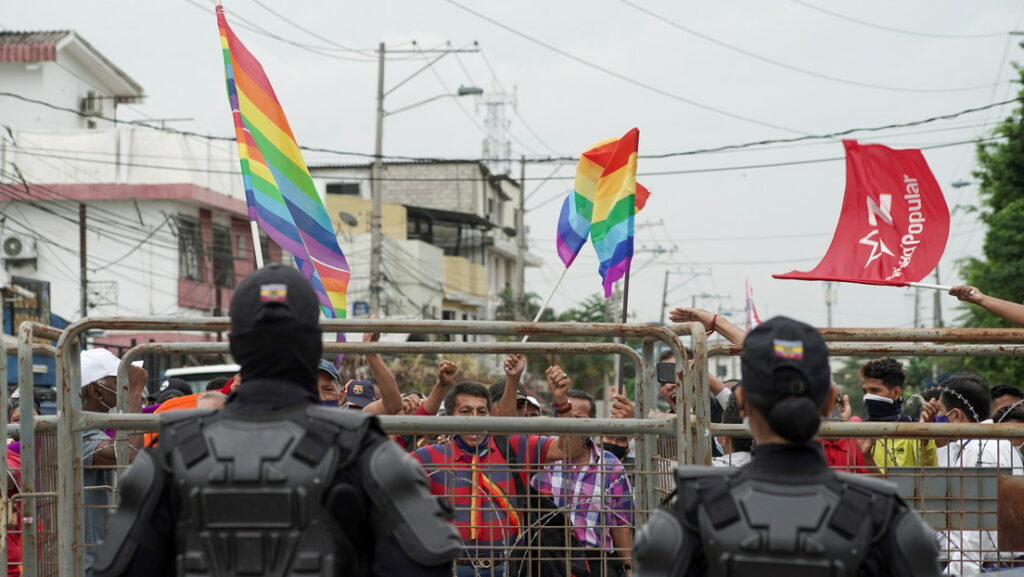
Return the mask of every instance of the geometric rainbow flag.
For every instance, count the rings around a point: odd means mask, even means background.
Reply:
[[[639,131],[635,127],[621,138],[599,142],[581,155],[576,174],[574,190],[569,193],[563,203],[556,232],[556,246],[559,256],[566,267],[570,266],[589,237],[592,241],[600,263],[599,270],[606,297],[611,295],[613,284],[628,273],[633,253],[634,215],[645,206],[650,193],[645,187],[636,182],[637,158]]]
[[[345,318],[347,310],[346,294],[350,276],[348,263],[338,244],[330,219],[313,182],[284,112],[261,65],[235,35],[227,23],[222,7],[218,5],[216,9],[224,60],[228,95],[233,118],[250,221],[257,222],[270,238],[293,256],[299,269],[310,282],[316,294],[324,316],[328,318]]]

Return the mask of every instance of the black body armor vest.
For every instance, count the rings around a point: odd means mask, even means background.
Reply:
[[[349,466],[356,456],[368,419],[359,413],[313,406],[299,408],[288,414],[278,413],[264,420],[233,418],[229,411],[175,423],[165,421],[160,444],[162,455],[161,462],[170,468],[181,510],[177,526],[177,574],[182,577],[305,576],[343,574],[357,562],[351,541],[330,513],[327,502],[338,469]]]
[[[677,471],[680,498],[684,522],[701,535],[708,566],[708,575],[714,577],[763,577],[767,575],[797,575],[803,577],[856,577],[870,545],[879,536],[892,512],[895,502],[892,488],[880,493],[873,480],[825,471],[799,483],[770,481],[734,470],[690,468]]]

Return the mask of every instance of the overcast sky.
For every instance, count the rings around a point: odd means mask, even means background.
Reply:
[[[596,141],[639,127],[641,154],[653,154],[907,122],[1006,100],[1016,91],[1012,62],[1020,59],[1019,39],[1007,33],[1020,28],[1022,1],[866,1],[843,3],[819,0],[627,3],[623,0],[488,2],[457,1],[508,29],[466,11],[448,0],[385,1],[225,0],[225,7],[238,35],[265,66],[301,145],[351,151],[372,152],[377,65],[371,52],[381,40],[397,48],[480,45],[481,53],[449,56],[387,97],[390,110],[468,85],[518,92],[518,113],[510,111],[513,155],[577,155]],[[838,139],[640,162],[640,179],[653,193],[647,209],[639,215],[629,309],[638,321],[658,320],[665,271],[669,271],[669,306],[697,301],[700,306],[723,311],[743,308],[744,279],[750,279],[762,318],[783,313],[824,327],[826,320],[824,283],[774,280],[770,274],[812,268],[826,250],[838,216],[845,178],[842,161],[806,162],[843,156]],[[173,126],[220,135],[232,134],[215,19],[208,0],[120,1],[59,1],[3,2],[0,24],[9,29],[74,29],[141,84],[148,96],[144,104],[121,108],[122,118],[194,118]],[[477,157],[481,152],[484,107],[467,98],[443,99],[386,119],[384,154],[438,157]],[[943,284],[960,282],[956,260],[979,254],[984,232],[974,217],[955,207],[976,204],[976,185],[953,188],[951,182],[972,180],[975,147],[969,143],[924,151],[953,211],[950,239],[941,267]],[[527,272],[527,289],[544,296],[562,270],[554,250],[554,230],[561,199],[571,186],[572,165],[529,164],[527,218],[532,249],[547,265]],[[835,326],[912,326],[914,298],[907,289],[836,285]],[[858,134],[857,139],[906,149],[970,141],[985,136],[1009,111],[1008,106],[921,126]],[[600,287],[596,258],[588,246],[552,303],[559,312]],[[388,87],[422,67],[424,56],[406,53],[387,63]],[[354,158],[310,153],[308,164],[358,161]],[[302,48],[244,28],[247,21],[295,44]],[[931,293],[923,294],[921,314],[931,325]],[[943,296],[946,322],[956,314],[954,298]],[[764,169],[751,165],[804,162]],[[645,177],[644,172],[692,172]],[[293,21],[299,29],[264,7]]]

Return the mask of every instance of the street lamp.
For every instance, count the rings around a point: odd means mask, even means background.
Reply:
[[[380,295],[382,280],[382,189],[380,180],[382,168],[382,143],[384,118],[442,98],[478,95],[483,94],[483,89],[475,86],[460,86],[456,93],[443,94],[391,111],[384,110],[384,100],[386,96],[432,65],[444,55],[438,57],[387,91],[384,88],[385,44],[380,42],[379,49],[376,128],[375,135],[375,153],[371,171],[371,193],[372,207],[370,223],[371,238],[370,283],[369,307],[372,315],[380,316]]]

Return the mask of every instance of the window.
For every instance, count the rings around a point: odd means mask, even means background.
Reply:
[[[326,193],[329,194],[345,195],[350,196],[360,196],[360,184],[358,183],[333,182],[333,183],[326,183]]]
[[[186,280],[197,281],[205,281],[204,252],[201,232],[198,219],[191,217],[179,215],[177,223],[178,229],[179,259],[179,277]]]
[[[213,235],[213,245],[212,249],[213,263],[214,284],[219,287],[230,288],[234,287],[234,277],[233,260],[231,246],[231,237],[229,228],[222,225],[213,225],[212,229]]]

